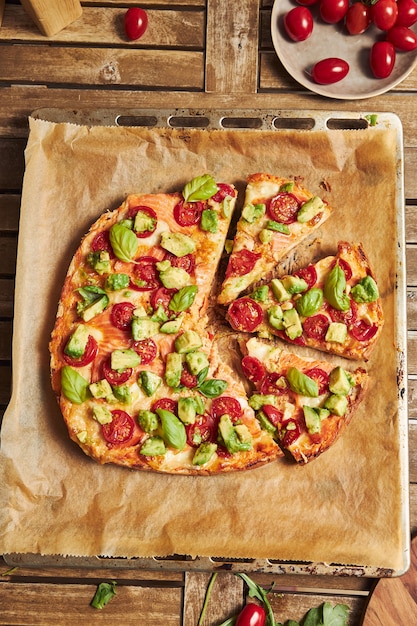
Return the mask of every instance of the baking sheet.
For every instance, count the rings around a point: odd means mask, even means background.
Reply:
[[[57,112],[58,122],[31,121],[23,195],[16,286],[16,308],[13,350],[13,396],[4,419],[0,465],[6,488],[1,496],[0,547],[11,560],[55,555],[53,559],[110,557],[113,565],[120,556],[139,567],[173,563],[172,554],[188,555],[177,559],[180,568],[218,568],[220,562],[235,563],[238,569],[292,571],[379,576],[399,574],[408,567],[409,544],[404,231],[404,214],[401,123],[394,114],[377,113],[377,126],[368,126],[368,114],[304,112],[241,112],[241,128],[237,112],[138,111],[74,113],[72,120],[67,112]],[[238,475],[207,478],[150,476],[113,467],[98,467],[69,442],[49,387],[47,344],[65,271],[81,235],[102,211],[113,207],[129,192],[165,190],[182,184],[202,169],[212,172],[218,180],[232,180],[243,190],[245,175],[262,170],[281,175],[302,175],[306,186],[327,197],[339,210],[340,220],[321,232],[307,253],[334,250],[337,239],[361,240],[374,260],[387,320],[382,339],[368,367],[375,385],[340,443],[306,468],[274,464]],[[117,126],[119,119],[148,121],[144,126]],[[81,122],[89,115],[88,126],[68,125],[67,120]],[[155,178],[155,155],[164,159]],[[306,261],[300,253],[295,261]],[[117,124],[104,128],[96,124]]]

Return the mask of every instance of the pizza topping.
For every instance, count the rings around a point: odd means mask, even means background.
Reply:
[[[219,425],[218,427],[220,435],[228,451],[232,454],[241,451],[250,450],[252,443],[252,437],[247,427],[243,424],[234,425],[230,417],[226,414],[220,417]]]
[[[219,419],[223,415],[228,415],[233,423],[236,423],[241,418],[243,411],[239,401],[235,398],[228,396],[221,396],[214,399],[211,406],[211,412],[215,419]]]
[[[253,269],[256,263],[262,256],[260,253],[255,253],[247,249],[243,249],[239,251],[234,253],[230,256],[226,272],[226,277],[235,276],[242,276],[250,273]]]
[[[82,366],[88,364],[93,360],[97,353],[98,346],[96,341],[90,334],[87,326],[80,324],[76,328],[70,337],[64,348],[64,359],[71,364],[78,366]]]
[[[128,213],[128,218],[134,218],[133,225],[133,230],[138,238],[145,238],[151,235],[156,230],[158,219],[156,212],[151,207],[143,206],[137,206],[130,209]]]
[[[103,374],[107,382],[111,385],[120,385],[126,382],[131,376],[133,371],[131,367],[126,367],[120,370],[112,367],[111,355],[103,361],[102,368]]]
[[[129,275],[124,273],[114,273],[110,274],[106,277],[105,284],[105,289],[109,291],[116,291],[128,288],[130,281]]]
[[[96,272],[100,275],[102,275],[110,272],[111,268],[110,261],[110,255],[108,251],[104,250],[99,250],[101,251],[92,252],[87,255],[87,261]]]
[[[182,257],[195,252],[196,248],[196,243],[191,237],[183,233],[177,232],[164,231],[161,235],[161,239],[160,244],[162,248],[177,257]]]
[[[186,202],[181,199],[176,205],[173,212],[174,218],[179,225],[183,227],[186,227],[198,224],[201,218],[202,211],[204,210],[205,204],[202,202]]]
[[[347,396],[341,395],[331,394],[326,400],[324,404],[324,408],[328,409],[332,413],[337,416],[341,417],[345,414],[348,407],[348,401]]]
[[[296,309],[292,308],[283,311],[283,324],[286,334],[290,340],[294,340],[301,337],[303,330],[300,318]]]
[[[213,209],[204,209],[201,215],[200,227],[204,231],[213,233],[217,233],[218,229],[218,213]]]
[[[291,389],[295,392],[301,395],[311,397],[318,397],[319,393],[319,388],[317,382],[312,378],[311,378],[296,367],[289,367],[286,376]]]
[[[167,251],[164,260],[168,260],[173,267],[178,267],[186,271],[188,274],[193,275],[195,268],[195,263],[196,263],[194,254],[187,254],[183,256],[178,257],[173,254]]]
[[[307,291],[299,297],[296,301],[295,305],[298,312],[302,317],[308,317],[312,316],[318,312],[322,308],[323,302],[323,291],[319,288],[314,288]]]
[[[145,370],[139,373],[138,382],[147,396],[149,397],[153,395],[162,383],[161,377],[151,371]]]
[[[270,218],[275,221],[284,224],[290,224],[296,221],[298,212],[300,208],[300,204],[296,196],[291,193],[284,192],[278,194],[269,200],[267,204],[267,212]]]
[[[162,438],[156,435],[157,436],[152,436],[145,440],[145,441],[140,448],[139,452],[141,455],[150,457],[157,456],[161,456],[165,455],[166,451],[165,443]]]
[[[161,285],[157,268],[158,259],[152,256],[143,256],[138,259],[132,270],[132,275],[130,283],[130,287],[138,291],[150,291],[157,288]]]
[[[265,215],[266,207],[267,206],[263,203],[256,204],[246,203],[242,210],[242,218],[248,222],[252,223],[256,221]]]
[[[218,447],[216,443],[209,442],[205,442],[200,444],[195,453],[192,461],[193,465],[199,465],[199,466],[207,464],[212,458],[216,451]]]
[[[118,371],[123,370],[127,368],[134,368],[140,364],[140,358],[136,351],[132,349],[115,349],[111,354],[111,368]]]
[[[132,437],[134,430],[134,422],[131,416],[126,412],[117,408],[116,410],[111,411],[112,417],[112,421],[102,425],[102,432],[105,439],[109,444],[115,445],[128,442]]]
[[[235,189],[231,186],[227,184],[223,183],[217,183],[218,191],[212,196],[212,200],[219,203],[223,202],[226,198],[231,197],[231,198],[236,197],[236,193]]]
[[[126,330],[130,328],[132,321],[133,313],[135,309],[135,305],[130,302],[121,302],[113,305],[110,316],[111,322],[115,327],[121,330]]]
[[[159,425],[157,414],[152,411],[148,410],[140,410],[138,416],[138,421],[141,428],[147,433],[151,433],[157,430]]]
[[[77,302],[76,308],[78,313],[86,323],[103,311],[109,305],[109,298],[104,290],[94,285],[88,285],[84,287],[78,288],[77,291],[82,298],[82,301]]]
[[[329,391],[329,376],[327,372],[317,366],[306,371],[305,374],[316,382],[318,386],[318,394],[321,395]]]
[[[213,177],[209,174],[205,174],[194,178],[184,186],[182,194],[186,202],[191,202],[205,200],[209,199],[217,193],[219,189]]]
[[[166,444],[174,449],[181,450],[186,446],[186,433],[184,425],[178,417],[168,410],[158,408],[156,412],[160,419],[162,428],[162,437]]]
[[[263,320],[263,311],[259,304],[254,300],[248,297],[244,297],[237,300],[230,305],[227,315],[231,325],[234,330],[239,330],[245,332],[252,332],[260,325]]]
[[[209,361],[208,357],[206,353],[198,350],[194,350],[196,351],[189,352],[185,354],[185,360],[189,369],[190,373],[194,376],[199,375],[203,371],[208,371],[209,365]]]
[[[169,303],[168,308],[175,313],[179,313],[185,311],[191,307],[194,301],[197,294],[198,289],[196,285],[189,285],[181,288],[173,294],[171,298]]]
[[[247,355],[242,360],[242,369],[245,376],[252,382],[258,382],[264,377],[265,373],[265,369],[261,361],[255,357]]]
[[[331,372],[329,376],[329,390],[333,393],[339,395],[348,395],[352,387],[351,382],[347,373],[341,366],[336,366]]]
[[[378,299],[379,295],[378,288],[374,280],[371,276],[367,275],[367,276],[360,280],[351,290],[351,295],[354,301],[358,303],[368,303],[373,302]]]
[[[338,322],[331,322],[328,327],[325,337],[325,341],[330,342],[334,342],[344,344],[346,340],[347,334],[347,327],[344,323]]]
[[[328,303],[334,308],[341,311],[347,311],[350,307],[350,300],[345,292],[346,286],[346,276],[338,261],[327,275],[324,283],[323,292]]]
[[[274,221],[268,220],[265,225],[265,229],[262,230],[260,234],[260,238],[263,243],[267,243],[272,237],[272,232],[270,236],[264,233],[266,229],[266,232],[273,231],[279,232],[283,234],[290,235],[290,230],[288,225],[284,224]]]
[[[178,416],[181,421],[185,424],[194,424],[196,420],[197,410],[197,405],[195,399],[191,397],[180,397],[178,401]]]
[[[349,331],[352,336],[357,340],[361,342],[369,341],[376,334],[378,330],[378,325],[370,323],[363,319],[358,319],[349,327]]]
[[[314,286],[317,281],[317,272],[313,264],[311,264],[304,268],[302,268],[296,272],[295,271],[295,275],[301,278],[306,282],[308,290]]]
[[[92,395],[95,399],[99,399],[111,397],[113,392],[110,383],[105,379],[103,379],[89,385],[89,389]],[[106,421],[111,421],[111,415],[110,418]],[[100,423],[106,423],[101,421]]]
[[[138,239],[133,231],[126,226],[120,223],[116,223],[110,228],[110,232],[109,234],[111,247],[116,257],[122,261],[130,263],[134,259],[139,246]]]
[[[91,244],[92,252],[107,251],[109,254],[110,258],[114,258],[114,254],[111,246],[109,233],[108,229],[100,232],[96,234]]]
[[[258,401],[262,402],[262,396],[267,396],[270,394],[275,394],[280,395],[285,393],[289,390],[289,385],[287,379],[283,375],[276,372],[268,372],[261,381],[260,388],[261,396]],[[254,405],[253,408],[257,408]]]
[[[321,198],[314,196],[304,203],[302,205],[298,213],[297,217],[297,221],[301,223],[306,223],[310,221],[317,216],[322,212],[324,208],[324,204]]]
[[[68,365],[64,365],[61,371],[61,387],[63,395],[69,400],[75,404],[81,404],[88,398],[89,392],[89,382],[78,372]]]
[[[325,339],[329,326],[330,322],[326,315],[322,314],[318,314],[307,318],[303,323],[303,330],[309,338],[321,341]]]
[[[150,337],[133,342],[132,347],[140,357],[140,365],[147,365],[151,363],[155,358],[157,354],[157,347],[155,341]]]

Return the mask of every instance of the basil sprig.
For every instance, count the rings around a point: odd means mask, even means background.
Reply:
[[[322,306],[323,302],[323,291],[319,288],[313,288],[300,296],[295,305],[298,312],[302,317],[308,317],[313,315],[319,311]]]
[[[217,193],[218,187],[213,177],[209,174],[205,174],[194,178],[185,185],[182,193],[185,201],[190,202],[205,200],[210,198]]]
[[[75,404],[82,404],[89,396],[89,382],[75,370],[69,366],[65,365],[62,369],[61,376],[61,380],[62,392],[66,398]]]
[[[226,381],[219,379],[208,379],[201,383],[198,387],[198,391],[203,395],[208,398],[215,398],[221,395],[226,389],[228,385]]]
[[[350,300],[345,292],[346,286],[346,278],[343,270],[337,262],[327,276],[325,280],[323,292],[326,299],[333,308],[344,312],[350,308]]]
[[[162,436],[166,444],[171,447],[180,450],[184,448],[186,444],[186,431],[183,423],[171,412],[165,409],[157,409],[156,412],[161,420],[162,430]]]
[[[318,391],[319,391],[317,382],[305,374],[300,370],[294,367],[290,367],[287,372],[287,379],[291,389],[296,393],[298,393],[304,396],[313,397],[318,397]]]
[[[132,262],[136,254],[138,247],[138,239],[134,232],[125,226],[119,223],[112,225],[110,232],[110,241],[113,251],[117,258],[125,262]]]
[[[168,307],[172,312],[178,313],[187,310],[193,303],[197,293],[198,289],[196,285],[191,285],[182,288],[172,296]]]

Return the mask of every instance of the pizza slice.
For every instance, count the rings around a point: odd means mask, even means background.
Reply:
[[[263,336],[277,336],[285,341],[302,345],[351,359],[368,361],[382,330],[384,321],[380,295],[374,274],[362,245],[339,242],[337,255],[328,256],[289,275],[281,276],[257,288],[250,295],[236,299],[228,308],[227,318],[233,329],[248,332],[255,332]]]
[[[227,305],[237,298],[241,292],[257,281],[266,277],[274,269],[278,262],[327,220],[332,213],[332,209],[324,200],[314,195],[294,180],[278,177],[263,173],[257,173],[248,177],[243,209],[239,219],[225,275],[218,298],[218,304]]]
[[[119,208],[100,217],[84,237],[71,262],[61,294],[56,320],[50,342],[52,384],[71,438],[90,456],[100,463],[112,463],[133,468],[172,473],[195,474],[246,469],[276,458],[281,453],[273,439],[260,429],[248,404],[242,384],[233,377],[232,371],[218,358],[212,335],[207,334],[205,318],[209,296],[236,199],[235,189],[232,185],[218,184],[208,175],[191,180],[182,193],[130,195]]]
[[[256,338],[252,338],[242,345],[242,370],[255,389],[249,399],[249,405],[256,411],[256,415],[261,427],[275,438],[283,450],[289,453],[298,464],[305,464],[316,458],[333,445],[349,423],[363,398],[368,384],[368,376],[364,369],[358,368],[353,371],[335,365],[328,361],[302,358],[284,349],[275,347]]]

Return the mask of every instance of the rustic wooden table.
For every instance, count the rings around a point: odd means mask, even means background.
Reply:
[[[141,4],[148,9],[149,26],[145,36],[137,42],[127,42],[123,32],[123,16],[128,5],[138,5],[134,0],[84,0],[82,17],[52,38],[41,35],[17,1],[6,1],[0,35],[0,413],[4,413],[11,391],[11,345],[13,318],[13,297],[20,201],[29,115],[34,110],[47,107],[88,111],[119,108],[173,109],[177,108],[252,109],[365,110],[395,112],[401,119],[404,131],[407,268],[409,420],[410,446],[410,509],[412,534],[417,527],[417,282],[417,127],[415,120],[417,105],[417,74],[416,70],[392,91],[368,100],[347,101],[319,97],[303,89],[287,74],[274,53],[270,33],[271,0],[228,2],[221,0],[155,0]],[[109,569],[98,563],[97,567],[20,567],[13,571],[0,559],[0,624],[77,624],[87,622],[101,624],[196,625],[210,574],[196,571]],[[358,625],[375,581],[370,578],[258,574],[252,577],[266,587],[275,582],[274,592],[270,596],[277,620],[301,619],[307,609],[326,601],[346,603],[351,608],[349,625]],[[222,571],[217,578],[204,624],[214,626],[240,609],[244,602],[245,590],[242,580],[230,572]],[[93,610],[89,604],[98,583],[110,579],[117,580],[117,597],[102,611]]]

